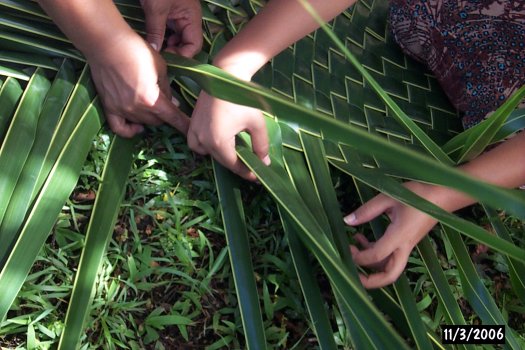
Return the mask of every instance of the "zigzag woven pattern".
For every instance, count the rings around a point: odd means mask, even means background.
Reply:
[[[292,99],[296,102],[311,107],[340,120],[360,126],[371,132],[381,134],[394,142],[413,144],[412,136],[390,116],[388,110],[380,98],[337,48],[324,31],[318,29],[277,56],[254,77],[254,81]],[[439,144],[443,144],[461,129],[460,119],[442,91],[436,80],[424,66],[405,56],[394,41],[388,29],[388,0],[369,0],[359,2],[339,16],[330,23],[331,28],[383,88],[412,119]],[[210,54],[217,52],[227,41],[263,4],[258,1],[223,1],[206,1],[210,6],[211,12],[209,17],[205,16],[205,25],[208,41],[211,45]]]
[[[410,145],[415,144],[412,136],[396,122],[380,98],[336,47],[324,31],[318,30],[285,50],[259,71],[254,80],[262,85],[290,98],[296,102],[316,109],[335,118],[364,128],[370,132],[380,134],[392,141]],[[443,144],[462,128],[460,120],[436,81],[424,66],[405,56],[393,40],[388,29],[388,0],[362,0],[332,21],[329,25],[346,46],[404,111],[432,138],[439,144]],[[203,12],[205,43],[202,56],[210,59],[264,5],[264,1],[252,0],[203,0]],[[48,55],[79,57],[77,53],[54,26],[50,26],[47,31],[33,38],[35,43],[45,40],[47,48],[52,47],[54,51],[42,50]],[[135,0],[119,0],[115,2],[131,25],[139,32],[144,32],[140,4]],[[11,8],[9,2],[2,4],[5,11],[18,16],[17,23],[24,23],[23,17],[39,17],[41,21],[51,23],[37,6],[30,3],[23,8],[17,3]],[[0,24],[0,40],[5,48],[18,48],[8,36],[31,31],[31,23],[28,19],[26,27],[12,28],[7,20]],[[51,62],[41,66],[52,67]],[[38,52],[36,45],[33,51]]]

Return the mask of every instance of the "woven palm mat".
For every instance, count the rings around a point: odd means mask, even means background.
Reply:
[[[254,81],[303,105],[310,107],[344,122],[348,122],[366,129],[370,132],[382,135],[392,141],[419,148],[412,136],[396,121],[380,98],[337,48],[323,30],[317,30],[282,52],[256,74]],[[438,144],[443,144],[462,129],[460,118],[445,96],[437,81],[423,65],[404,55],[393,39],[388,27],[388,0],[369,0],[359,2],[329,23],[331,28],[399,106]],[[204,25],[211,59],[227,42],[265,3],[258,1],[204,1],[211,6],[205,6]]]

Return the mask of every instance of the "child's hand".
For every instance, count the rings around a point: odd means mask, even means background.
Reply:
[[[395,282],[403,271],[407,263],[409,255],[417,243],[430,231],[437,221],[424,213],[403,204],[383,194],[379,194],[359,208],[353,213],[345,217],[345,221],[348,225],[355,226],[365,223],[384,213],[390,218],[391,222],[384,234],[377,242],[371,243],[361,233],[354,236],[361,247],[361,250],[354,246],[350,247],[353,259],[357,265],[370,267],[378,271],[367,276],[360,274],[361,282],[365,288],[378,288]],[[439,191],[439,187],[409,181],[405,186],[420,196],[430,200],[433,192]]]
[[[251,136],[252,147],[255,154],[268,165],[270,161],[268,154],[268,137],[264,118],[259,110],[230,103],[213,97],[202,91],[198,99],[192,116],[187,138],[189,147],[194,151],[200,154],[209,154],[220,163],[242,177],[249,180],[256,180],[256,178],[237,156],[235,148],[235,136],[242,131],[247,131]]]
[[[196,0],[140,0],[145,14],[146,29],[147,35],[146,39],[157,51],[161,49],[167,25],[175,32],[167,40],[167,50],[186,57],[192,57],[201,50],[203,40],[201,20],[202,21],[200,1]]]

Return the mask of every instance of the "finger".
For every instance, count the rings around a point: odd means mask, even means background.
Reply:
[[[241,177],[250,181],[256,181],[257,179],[255,175],[246,167],[238,157],[235,148],[235,140],[233,139],[226,144],[222,146],[217,147],[210,152],[211,156],[228,169]]]
[[[170,82],[167,73],[167,67],[165,62],[161,57],[155,60],[158,77],[158,85],[162,93],[169,99],[171,99],[171,101],[176,107],[180,107],[180,102],[172,95],[172,91],[170,86]]]
[[[207,152],[203,146],[198,140],[198,139],[196,135],[192,130],[190,125],[190,127],[187,134],[187,142],[188,146],[192,151],[201,155],[205,155],[208,153]]]
[[[353,235],[353,237],[355,240],[363,249],[367,249],[371,248],[372,245],[364,235],[360,233]],[[357,255],[360,253],[360,249],[355,245],[351,245],[349,246],[352,256]]]
[[[141,124],[133,123],[129,123],[123,118],[119,116],[114,114],[108,113],[106,116],[107,121],[111,129],[114,133],[118,135],[126,138],[130,138],[142,132],[144,128]]]
[[[139,124],[141,125],[143,124],[155,126],[159,126],[163,124],[164,122],[158,118],[155,114],[148,110],[138,110],[133,113],[134,114],[125,115],[125,120],[129,123]]]
[[[361,206],[356,210],[352,213],[348,215],[344,218],[345,224],[352,226],[359,225],[366,222],[370,221],[384,212],[392,205],[392,199],[384,195],[380,194],[370,200]]]
[[[168,48],[176,53],[185,57],[192,57],[200,51],[202,47],[203,41],[202,29],[200,25],[200,18],[186,25],[182,28],[176,31],[177,32],[168,39]]]
[[[267,165],[270,165],[271,161],[268,154],[269,150],[269,142],[264,117],[257,111],[260,114],[249,119],[246,129],[250,134],[251,138],[253,152]]]
[[[180,131],[182,134],[187,135],[188,130],[190,121],[189,117],[182,112],[171,102],[171,98],[166,97],[163,93],[159,93],[158,98],[155,104],[152,109],[156,116],[156,117]]]
[[[161,91],[167,98],[172,99],[172,93],[171,88],[169,83],[168,78],[166,74],[161,74],[163,75],[159,75],[159,79],[158,84]]]
[[[162,75],[158,77],[160,78],[158,83],[159,87],[164,95],[169,99],[171,99],[171,103],[176,107],[180,107],[180,103],[179,100],[172,95],[172,91],[170,85],[167,75]]]
[[[181,43],[177,45],[172,43],[168,40],[168,45],[165,50],[168,52],[170,52],[181,56],[190,58],[200,51],[200,46],[198,49],[197,47],[190,44],[185,44]]]
[[[390,224],[382,237],[376,243],[369,243],[367,248],[352,253],[353,262],[361,266],[372,266],[384,263],[384,260],[390,256],[397,248],[403,245],[403,232],[396,232],[397,229],[394,224]]]
[[[229,169],[236,174],[245,179],[252,182],[257,181],[257,177],[250,170],[239,158]]]
[[[166,25],[168,12],[148,10],[145,9],[145,19],[146,35],[146,39],[154,49],[156,51],[160,51],[163,42],[166,29]]]
[[[195,132],[190,127],[190,129],[187,135],[187,143],[191,150],[202,155],[210,154],[216,161],[236,174],[248,180],[253,181],[257,180],[255,176],[240,160],[237,156],[235,148],[235,141],[233,138],[226,146],[218,144],[206,147],[203,143],[199,141],[199,138]]]
[[[360,277],[361,282],[365,288],[369,289],[378,288],[394,283],[399,277],[405,268],[407,263],[410,252],[410,250],[401,248],[395,250],[389,258],[385,266],[384,271],[379,272],[375,273],[365,276],[361,274]]]
[[[202,40],[197,41],[199,42],[183,43],[182,45],[175,48],[178,54],[182,56],[190,58],[194,56],[199,52],[200,52],[202,45]]]
[[[363,234],[359,233],[357,235],[356,233],[353,237],[361,247],[367,249],[373,246],[373,242],[372,244]]]
[[[360,246],[364,248],[364,250],[372,248],[374,245],[374,243],[369,241],[368,240],[365,236],[359,233],[354,236],[354,238]],[[386,259],[383,260],[378,262],[370,265],[367,266],[369,267],[377,270],[381,270],[385,267]],[[359,250],[356,246],[352,245],[350,245],[350,250],[353,257],[359,254],[361,250]]]
[[[226,167],[231,171],[236,174],[245,179],[251,181],[255,181],[258,179],[241,160],[235,155],[235,160],[229,160],[231,159],[225,160],[220,156],[212,154],[213,158]]]
[[[349,246],[352,256],[357,255],[359,253],[359,249],[355,246],[353,245],[351,245]]]
[[[175,52],[173,53],[178,53],[176,50],[177,47],[181,41],[181,37],[180,33],[176,32],[172,34],[167,38],[166,43],[167,44],[166,51]]]

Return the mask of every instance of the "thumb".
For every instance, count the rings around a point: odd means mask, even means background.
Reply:
[[[384,212],[392,205],[392,199],[384,195],[380,194],[375,197],[364,204],[352,213],[346,216],[344,220],[347,225],[354,226],[370,221]]]
[[[151,12],[149,11],[145,13],[146,38],[147,42],[153,47],[155,51],[160,51],[162,46],[166,29],[166,25],[168,13],[166,12]]]

